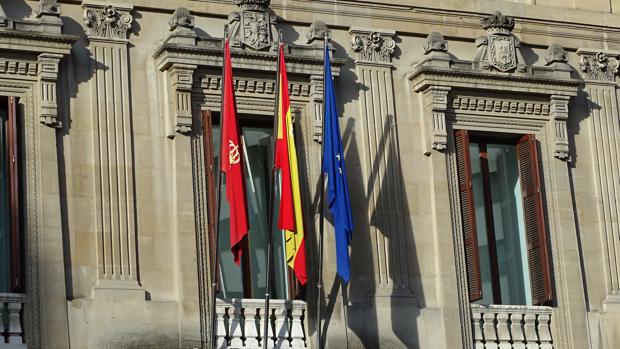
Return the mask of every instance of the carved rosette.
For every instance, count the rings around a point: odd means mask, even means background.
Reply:
[[[580,69],[583,73],[585,78],[591,80],[614,81],[618,73],[619,65],[619,55],[613,55],[601,51],[594,54],[586,54],[581,56],[580,63]]]
[[[120,9],[112,5],[108,5],[103,7],[89,6],[87,4],[83,14],[84,21],[88,29],[88,35],[90,39],[96,38],[101,39],[126,40],[128,32],[132,25],[133,17],[127,9]]]
[[[357,54],[357,60],[360,61],[384,63],[390,63],[393,56],[396,45],[393,38],[393,33],[379,33],[374,31],[367,33],[353,33],[352,40],[352,48]]]

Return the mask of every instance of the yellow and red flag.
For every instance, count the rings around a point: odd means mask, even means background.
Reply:
[[[243,242],[249,230],[246,205],[246,197],[244,180],[243,161],[243,153],[240,149],[240,136],[237,120],[230,53],[229,44],[228,40],[225,41],[224,62],[225,66],[224,73],[224,78],[222,130],[222,138],[220,160],[220,169],[226,176],[226,195],[230,208],[230,245],[234,258],[234,262],[239,265],[241,259],[243,248]]]
[[[285,65],[283,46],[281,43],[279,49],[280,70],[279,75],[279,106],[277,134],[275,154],[275,167],[280,170],[281,181],[280,188],[281,195],[280,200],[280,207],[278,223],[278,228],[284,230],[285,235],[287,263],[294,271],[297,278],[301,284],[305,284],[307,280],[304,231],[304,225],[302,211],[300,185],[296,147],[295,145],[288,87],[288,82]]]

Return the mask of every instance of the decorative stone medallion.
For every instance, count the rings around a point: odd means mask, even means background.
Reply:
[[[503,72],[505,72],[516,68],[517,64],[515,49],[515,44],[514,37],[501,35],[489,35],[489,53],[488,57],[490,65]]]

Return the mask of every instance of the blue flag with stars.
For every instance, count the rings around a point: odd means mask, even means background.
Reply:
[[[325,108],[323,138],[323,156],[322,169],[327,175],[328,186],[327,191],[328,205],[333,217],[333,223],[335,230],[336,251],[337,259],[337,272],[346,284],[350,277],[349,246],[353,225],[347,178],[337,111],[328,47],[326,47],[324,68],[325,80]]]

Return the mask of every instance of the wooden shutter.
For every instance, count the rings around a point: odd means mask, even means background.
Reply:
[[[545,228],[542,195],[536,143],[534,135],[526,135],[521,138],[517,145],[517,152],[521,182],[523,209],[530,275],[532,299],[534,305],[541,305],[550,303],[552,299],[552,293],[550,275],[550,268],[547,247],[547,238]]]
[[[18,141],[17,112],[17,97],[8,97],[8,101],[7,126],[6,130],[7,134],[7,146],[9,165],[9,184],[11,248],[11,287],[13,292],[23,292],[22,277],[21,237],[20,218],[19,181],[19,164]]]
[[[457,160],[459,187],[459,192],[461,207],[461,219],[463,227],[463,233],[467,273],[469,297],[471,302],[476,301],[482,298],[481,272],[480,269],[478,244],[475,211],[474,199],[472,187],[472,181],[468,134],[467,130],[459,130],[455,132],[456,156]]]
[[[215,183],[216,179],[213,154],[212,125],[212,119],[210,111],[202,111],[202,124],[203,140],[204,162],[206,181],[206,204],[209,257],[210,270],[212,274],[209,282],[219,284],[218,275],[220,273],[215,272],[216,268],[217,241],[216,216],[217,207],[216,206],[216,185]]]

